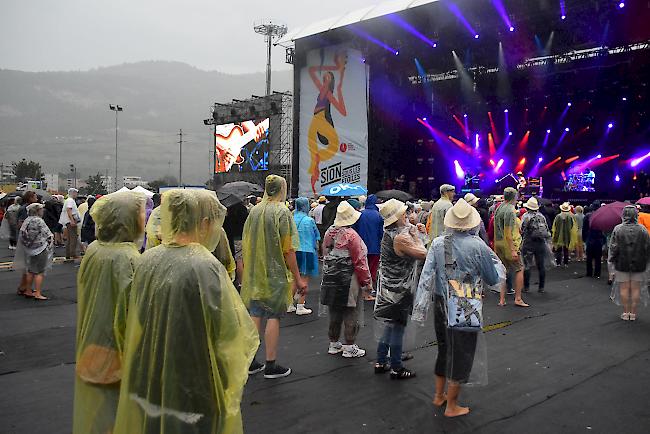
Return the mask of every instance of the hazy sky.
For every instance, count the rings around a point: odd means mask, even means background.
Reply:
[[[235,73],[261,71],[265,68],[265,48],[262,36],[254,33],[252,23],[266,17],[286,23],[291,29],[360,8],[378,3],[382,0],[227,0],[0,0],[0,68],[30,71],[79,70],[145,60],[169,60],[185,62],[205,70],[218,70]],[[273,69],[286,69],[283,49],[278,47],[274,49]]]

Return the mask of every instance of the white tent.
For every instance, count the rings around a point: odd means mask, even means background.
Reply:
[[[147,197],[153,197],[154,193],[148,190],[147,190],[141,186],[137,186],[130,191],[132,191],[138,193],[143,194]]]
[[[130,189],[126,187],[123,187],[116,192],[127,192],[131,191]]]

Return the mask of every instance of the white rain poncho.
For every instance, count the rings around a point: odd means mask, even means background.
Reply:
[[[17,235],[17,242],[13,265],[14,269],[24,273],[29,272],[35,274],[42,274],[51,269],[53,257],[53,235],[43,219],[30,210],[30,214],[25,220],[19,229]]]
[[[430,307],[434,305],[436,335],[447,332],[444,358],[446,362],[444,366],[438,367],[436,374],[464,384],[487,385],[487,355],[485,342],[481,328],[470,331],[450,326],[458,322],[458,318],[448,316],[449,290],[450,281],[460,289],[471,289],[473,299],[480,300],[482,293],[489,287],[499,287],[505,282],[506,272],[505,267],[491,249],[477,236],[478,228],[469,232],[452,231],[447,235],[434,240],[427,256],[419,283],[414,303],[413,320],[429,327],[431,322]],[[448,236],[451,249],[451,276],[448,276],[445,254],[445,240]],[[481,309],[477,313],[480,325],[484,327]]]
[[[161,208],[162,245],[145,251],[135,272],[128,312],[123,376],[114,434],[239,433],[243,432],[240,405],[243,389],[248,377],[248,368],[259,345],[258,333],[224,267],[211,253],[217,245],[225,210],[212,192],[198,192],[182,190],[171,190],[164,193]]]
[[[73,429],[74,434],[103,434],[112,431],[117,408],[122,370],[122,359],[128,302],[135,267],[140,257],[136,240],[140,239],[144,231],[144,198],[128,191],[105,196],[95,202],[89,212],[95,222],[97,240],[89,245],[81,263],[77,278],[77,321],[75,387]]]

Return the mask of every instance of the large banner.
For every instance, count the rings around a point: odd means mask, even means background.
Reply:
[[[299,195],[310,196],[319,194],[322,188],[334,183],[354,183],[367,187],[368,159],[367,82],[366,64],[360,51],[341,46],[335,46],[310,51],[307,56],[307,66],[301,70],[300,100],[299,181]]]

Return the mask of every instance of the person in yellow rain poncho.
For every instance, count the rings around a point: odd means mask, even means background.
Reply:
[[[140,256],[139,250],[144,232],[144,198],[136,193],[124,192],[109,195],[97,200],[89,212],[94,220],[96,229],[96,241],[90,244],[81,263],[77,279],[78,302],[77,308],[76,363],[73,434],[104,434],[112,431],[117,408],[121,375],[121,357],[123,349],[127,302],[131,288],[133,273]]]
[[[160,245],[162,237],[161,230],[161,222],[160,218],[161,206],[158,206],[152,210],[148,221],[146,225],[146,242],[145,249],[147,250],[154,247]]]
[[[291,374],[291,369],[275,364],[278,343],[280,318],[285,314],[292,297],[292,276],[297,288],[297,294],[306,295],[307,284],[300,276],[295,253],[300,248],[300,240],[292,214],[284,204],[287,188],[285,179],[275,175],[270,175],[266,178],[264,198],[261,203],[252,208],[243,228],[242,246],[244,267],[241,295],[261,336],[262,332],[262,320],[266,319],[265,335],[266,364],[254,360],[249,369],[250,375],[264,371],[265,378],[269,379],[285,377]]]
[[[124,368],[114,434],[243,433],[240,404],[244,386],[247,380],[247,368],[260,344],[257,331],[224,267],[211,253],[217,245],[225,210],[214,194],[180,190],[171,190],[164,193],[161,213],[162,245],[145,251],[135,272],[129,306],[125,340]]]

